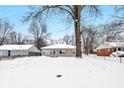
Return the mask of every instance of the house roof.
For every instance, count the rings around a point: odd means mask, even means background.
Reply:
[[[2,45],[1,47],[0,45],[0,50],[26,50],[34,46],[32,45]]]
[[[98,46],[97,49],[102,49],[109,48],[120,47],[124,47],[124,42],[104,42],[104,43]]]
[[[42,49],[75,49],[76,47],[71,45],[63,44],[53,44],[55,45],[51,45],[44,47],[40,48]]]

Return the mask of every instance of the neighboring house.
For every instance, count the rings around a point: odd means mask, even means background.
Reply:
[[[13,57],[26,56],[37,56],[41,54],[41,53],[35,46],[31,45],[4,45],[0,46],[0,57]]]
[[[71,56],[75,56],[76,52],[76,47],[71,45],[63,44],[54,44],[56,45],[52,45],[44,47],[41,48],[42,54],[42,55],[54,57],[63,56],[67,57]]]
[[[97,56],[110,56],[113,52],[118,51],[124,51],[124,42],[106,42],[104,43],[99,46],[98,45],[97,52]]]

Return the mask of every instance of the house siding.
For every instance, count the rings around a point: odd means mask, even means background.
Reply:
[[[28,50],[0,50],[0,57],[8,57],[9,55],[8,56],[8,51],[10,51],[10,57],[19,56],[27,56],[28,54]]]
[[[38,49],[36,47],[32,47],[28,49],[18,49],[10,50],[12,49],[8,50],[10,49],[5,50],[1,49],[3,50],[0,50],[0,57],[14,57],[27,56],[40,56],[41,54],[40,50],[39,52]]]
[[[112,48],[109,48],[105,49],[98,49],[97,52],[97,56],[110,56],[114,51],[114,49]]]
[[[75,49],[43,49],[42,51],[42,55],[54,57],[63,56],[64,57],[68,57],[75,56]],[[60,50],[64,51],[64,53],[60,54]]]

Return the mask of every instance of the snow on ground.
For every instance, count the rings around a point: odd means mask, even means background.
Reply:
[[[124,57],[118,57],[110,56],[112,57],[108,56],[98,56],[94,54],[89,54],[88,57],[91,58],[100,59],[101,60],[114,62],[120,63],[120,61],[124,63]],[[85,56],[84,54],[83,56]],[[86,57],[87,57],[87,56],[86,55]]]
[[[18,58],[13,60],[1,61],[0,62],[0,87],[48,87],[56,87],[54,88],[61,87],[86,87],[124,87],[124,63],[114,62],[101,59],[91,56],[83,56],[83,58],[82,59],[78,59],[73,57],[48,57],[42,56],[40,57],[32,57]],[[56,75],[62,75],[62,77],[56,77]]]

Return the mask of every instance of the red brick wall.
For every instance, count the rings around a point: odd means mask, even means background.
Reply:
[[[100,49],[98,50],[97,51],[97,56],[110,56],[110,55],[113,51],[113,49]]]

